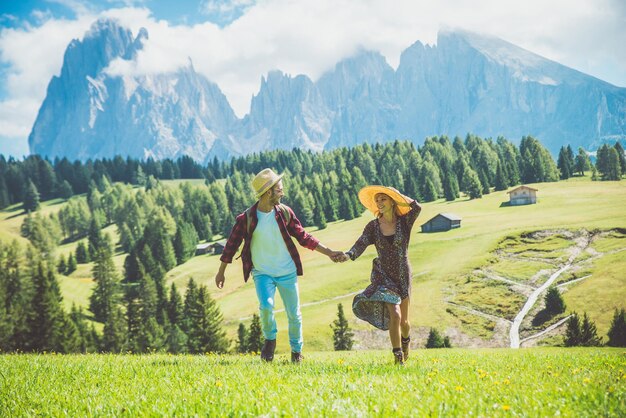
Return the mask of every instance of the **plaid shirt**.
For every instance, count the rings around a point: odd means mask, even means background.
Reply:
[[[223,263],[232,263],[233,258],[240,246],[243,239],[244,245],[240,256],[243,264],[244,281],[247,281],[253,266],[251,252],[251,238],[258,222],[257,213],[258,201],[250,209],[251,220],[250,225],[250,232],[246,231],[247,227],[246,211],[237,216],[235,224],[232,229],[220,259]],[[297,249],[290,236],[293,236],[302,246],[311,250],[315,250],[319,243],[317,239],[305,231],[300,222],[291,208],[285,206],[290,213],[290,221],[287,225],[282,211],[275,205],[275,218],[286,246],[295,264],[299,276],[303,275],[303,270],[301,260]]]

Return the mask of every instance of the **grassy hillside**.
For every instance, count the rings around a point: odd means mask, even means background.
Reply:
[[[0,385],[0,416],[347,416],[563,416],[568,417],[591,416],[621,417],[626,407],[626,379],[623,350],[603,348],[543,349],[528,350],[472,350],[454,349],[422,350],[402,368],[392,365],[389,351],[332,352],[307,354],[304,364],[296,366],[288,363],[285,355],[278,356],[272,364],[261,364],[257,356],[86,355],[0,355],[0,373],[4,384]]]
[[[471,292],[464,288],[468,275],[477,270],[493,264],[494,253],[506,237],[516,237],[525,232],[541,230],[561,230],[576,231],[609,230],[626,226],[626,182],[592,182],[587,178],[530,185],[538,189],[539,204],[519,207],[502,206],[508,199],[506,192],[492,193],[476,200],[459,199],[454,202],[439,201],[425,204],[414,229],[409,253],[414,275],[411,316],[416,344],[424,344],[428,327],[435,326],[451,336],[453,344],[472,346],[491,345],[506,345],[507,330],[494,325],[494,330],[487,332],[489,319],[452,308],[450,303],[460,287],[480,301],[473,301],[487,309],[505,295],[514,312],[525,299],[517,294],[490,289]],[[364,289],[369,282],[370,268],[376,251],[371,246],[357,261],[335,264],[319,253],[301,249],[305,274],[300,280],[306,350],[332,349],[330,324],[336,317],[337,303],[343,303],[352,327],[356,329],[359,347],[387,347],[386,332],[374,332],[371,327],[354,318],[350,309],[353,293]],[[623,306],[626,298],[626,253],[618,250],[626,247],[626,241],[616,238],[594,249],[603,254],[587,266],[592,276],[562,288],[569,311],[586,311],[596,323],[600,335],[606,335],[614,307]],[[209,286],[224,315],[229,334],[234,338],[239,321],[245,322],[258,309],[253,283],[243,283],[241,261],[237,260],[227,268],[225,289],[219,290],[212,283],[219,264],[219,257],[214,255],[197,256],[167,274],[168,284],[173,281],[183,290],[190,277]],[[323,231],[310,231],[325,244],[334,249],[348,250],[373,215],[367,213],[353,221],[332,223]],[[91,265],[82,265],[69,277],[59,276],[67,305],[75,302],[85,307],[92,284],[90,280]],[[529,280],[536,271],[549,268],[557,262],[530,260],[526,262],[509,261],[493,266],[499,275],[510,273],[514,280]],[[447,232],[423,234],[418,226],[440,212],[451,212],[462,217],[462,228]],[[19,238],[19,227],[24,216],[14,209],[0,213],[0,239]],[[557,261],[571,244],[555,239],[542,244]],[[279,332],[278,350],[287,351],[286,318],[283,311],[277,314]],[[59,210],[59,202],[47,202],[42,209],[44,213]],[[530,244],[522,242],[520,251],[535,251]],[[121,271],[124,255],[119,253],[115,260]],[[60,247],[62,252],[72,251],[76,243]],[[617,252],[609,254],[602,246]],[[277,297],[277,310],[283,307]]]

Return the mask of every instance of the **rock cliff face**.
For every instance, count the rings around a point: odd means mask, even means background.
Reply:
[[[133,60],[148,35],[144,29],[133,39],[132,34],[112,21],[98,21],[82,41],[72,41],[66,51],[61,75],[52,79],[29,139],[31,152],[51,157],[64,156],[81,159],[111,157],[117,154],[135,157],[174,158],[186,154],[200,161],[215,157],[226,158],[265,150],[298,148],[319,150],[370,142],[409,139],[418,144],[431,135],[464,136],[469,132],[485,137],[504,136],[516,142],[524,135],[532,135],[541,140],[554,155],[563,144],[592,149],[603,142],[626,139],[626,90],[571,69],[498,39],[460,31],[440,32],[436,47],[417,42],[403,52],[398,69],[394,70],[379,53],[365,51],[342,61],[315,83],[305,75],[292,77],[275,70],[263,78],[259,92],[252,100],[250,113],[242,119],[237,118],[219,87],[194,71],[192,64],[174,73],[134,77],[114,77],[104,71],[111,61],[118,58]]]

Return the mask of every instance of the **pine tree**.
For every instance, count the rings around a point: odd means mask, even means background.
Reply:
[[[599,147],[596,153],[596,162],[595,166],[597,170],[604,179],[605,176],[608,171],[608,163],[609,165],[608,158],[609,148],[607,144],[603,144],[603,145]]]
[[[423,196],[424,202],[431,202],[437,200],[438,196],[437,195],[437,191],[435,186],[431,180],[427,178],[426,183],[423,192]]]
[[[80,347],[79,352],[88,353],[97,352],[98,346],[98,341],[94,337],[85,320],[82,308],[78,308],[73,304],[69,315],[76,327],[80,336]]]
[[[60,326],[57,345],[54,349],[60,353],[75,353],[82,352],[82,348],[83,344],[82,337],[77,326],[70,317],[70,316],[63,313],[60,320]]]
[[[201,308],[198,299],[198,288],[193,278],[190,278],[186,289],[184,301],[182,329],[188,337],[188,352],[193,353],[202,353],[200,335],[199,324],[201,320],[202,314]]]
[[[90,261],[89,254],[85,245],[84,241],[79,241],[76,248],[76,262],[80,264],[84,264],[89,262]]]
[[[33,278],[33,296],[30,303],[27,321],[28,331],[27,347],[29,351],[49,351],[58,350],[62,326],[63,314],[60,297],[57,291],[58,285],[52,271],[48,271],[43,262],[39,260]]]
[[[37,210],[40,206],[40,196],[39,192],[33,182],[29,179],[24,195],[23,203],[23,207],[25,212],[32,212]]]
[[[459,197],[459,187],[457,179],[455,174],[450,170],[448,170],[445,175],[443,181],[444,196],[447,201],[453,201]]]
[[[508,184],[506,176],[502,167],[502,164],[498,161],[496,173],[495,184],[495,191],[500,191],[507,190],[508,186]]]
[[[173,282],[170,288],[170,293],[167,308],[167,313],[168,319],[171,324],[178,325],[182,325],[183,315],[183,310],[184,308],[182,298],[176,286]]]
[[[0,172],[0,209],[3,209],[11,204],[11,200],[9,196],[8,188],[7,186],[2,172]]]
[[[565,346],[569,347],[581,345],[582,338],[582,334],[581,325],[579,316],[574,312],[567,322],[567,326],[564,341]]]
[[[556,287],[551,287],[546,294],[545,299],[545,308],[548,313],[552,315],[556,315],[565,312],[566,306],[564,301],[559,291]]]
[[[167,351],[174,354],[187,353],[187,344],[188,338],[187,336],[178,325],[172,324],[168,324],[167,331],[167,338],[166,343],[167,347]]]
[[[623,308],[618,311],[616,308],[614,314],[608,333],[608,340],[607,345],[614,347],[626,347],[626,312],[624,308]]]
[[[427,339],[426,348],[444,348],[444,340],[437,329],[434,328],[430,328],[430,331]]]
[[[88,234],[88,239],[89,255],[92,260],[94,260],[98,251],[105,245],[104,237],[101,230],[101,226],[97,218],[95,216],[91,221]]]
[[[59,187],[57,193],[59,197],[66,200],[73,196],[74,193],[71,186],[67,180],[63,180]]]
[[[223,317],[216,302],[210,295],[206,286],[200,285],[198,293],[198,299],[202,309],[202,318],[200,323],[201,335],[201,346],[202,352],[211,352],[224,353],[228,350],[230,343],[226,336],[226,334],[222,327]]]
[[[609,180],[611,181],[620,180],[622,175],[621,170],[620,162],[617,150],[611,147],[608,151],[607,162],[607,170],[604,177],[604,180]]]
[[[581,328],[581,341],[580,345],[585,346],[601,346],[601,339],[597,335],[597,331],[595,323],[591,321],[586,312],[584,312],[583,320]]]
[[[584,177],[584,172],[590,169],[591,164],[589,158],[588,154],[585,152],[583,148],[579,148],[578,153],[575,159],[575,171]]]
[[[354,335],[350,328],[347,320],[344,314],[343,307],[341,303],[337,305],[338,309],[337,318],[331,325],[332,330],[333,328],[333,335],[334,349],[337,351],[348,351],[352,349],[353,343],[353,337]]]
[[[238,337],[237,346],[237,350],[239,353],[243,353],[247,352],[247,330],[244,324],[240,322],[239,324],[237,333]]]
[[[482,186],[478,176],[475,171],[470,168],[467,168],[464,174],[463,190],[471,199],[480,198],[482,197]]]
[[[112,252],[109,241],[105,238],[104,244],[100,244],[94,255],[94,266],[92,272],[95,283],[95,287],[91,296],[89,308],[94,314],[96,321],[107,323],[111,315],[118,300],[120,291],[118,274],[112,258]]]
[[[618,158],[620,166],[620,175],[622,175],[626,174],[626,156],[623,148],[619,141],[616,141],[614,148],[618,154]]]
[[[263,345],[263,336],[260,323],[260,317],[256,313],[252,315],[252,319],[248,333],[246,348],[246,352],[260,353],[261,349]]]
[[[61,274],[63,274],[65,273],[67,268],[65,259],[62,253],[59,257],[59,261],[57,267],[57,272]]]
[[[327,226],[327,221],[323,209],[319,208],[317,208],[314,213],[314,222],[317,227],[321,230],[326,228]]]
[[[568,165],[570,173],[570,176],[574,175],[575,161],[575,157],[572,149],[570,145],[568,145],[566,149],[566,158]]]
[[[560,172],[560,178],[564,180],[568,179],[571,175],[571,167],[569,163],[568,155],[566,149],[562,146],[559,151],[557,167]]]
[[[70,253],[68,257],[67,266],[65,274],[68,275],[75,271],[77,267],[76,259],[75,258],[73,254],[74,253]]]
[[[127,349],[127,343],[126,326],[121,308],[117,307],[112,310],[104,325],[101,347],[104,352],[119,353]]]
[[[194,255],[198,239],[198,235],[193,225],[182,221],[178,226],[175,237],[174,236],[173,246],[177,262],[179,265],[184,263]]]

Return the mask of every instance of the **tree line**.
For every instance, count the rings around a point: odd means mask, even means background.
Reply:
[[[70,274],[79,264],[90,263],[95,284],[87,312],[75,309],[69,314],[83,340],[78,351],[91,350],[146,352],[153,350],[176,352],[223,351],[229,347],[221,328],[221,316],[205,287],[189,284],[183,305],[195,306],[195,311],[182,309],[179,291],[166,287],[165,274],[194,255],[197,242],[228,234],[236,216],[254,202],[250,181],[255,173],[268,166],[287,174],[285,183],[286,203],[293,207],[305,226],[316,225],[323,229],[328,221],[354,218],[362,212],[356,193],[363,185],[375,183],[391,185],[424,202],[442,198],[455,201],[463,191],[471,198],[478,198],[494,189],[503,190],[516,184],[559,180],[559,169],[546,149],[533,137],[523,137],[519,148],[503,137],[494,141],[467,134],[466,138],[429,137],[420,148],[407,141],[343,148],[321,153],[298,150],[265,152],[232,159],[229,163],[214,161],[204,167],[185,157],[175,161],[142,161],[119,158],[71,163],[56,159],[54,165],[34,155],[21,162],[0,158],[0,183],[14,185],[17,178],[28,183],[21,196],[27,215],[20,231],[33,245],[26,251],[38,254],[41,266],[33,267],[27,257],[17,257],[14,266],[0,276],[0,288],[15,289],[10,283],[18,276],[24,305],[33,304],[35,295],[47,306],[62,304],[54,274]],[[64,189],[66,202],[57,213],[45,216],[36,211],[40,200],[50,198]],[[27,340],[18,319],[20,312],[5,296],[4,315],[21,336],[14,341]],[[176,175],[206,179],[200,187],[184,183],[169,187],[158,180]],[[77,241],[76,249],[66,257],[57,254],[57,245]],[[112,260],[114,252],[126,253],[123,271],[117,272]],[[103,333],[87,328],[79,321],[87,318],[102,324]],[[115,226],[120,240],[114,244],[103,229]],[[46,348],[41,344],[20,344],[16,349],[36,351]],[[57,289],[55,297],[45,297],[34,290]],[[239,340],[248,352],[256,347],[255,335],[254,342]],[[11,188],[9,202],[20,197],[19,190]],[[196,330],[190,317],[205,322]],[[69,323],[59,312],[54,318]],[[45,285],[36,286],[46,276]]]
[[[451,140],[445,136],[427,138],[422,146],[416,147],[406,140],[374,145],[365,144],[350,148],[341,148],[321,153],[295,149],[291,151],[270,151],[233,158],[229,161],[220,161],[216,158],[203,166],[188,156],[158,161],[151,158],[143,160],[119,157],[71,162],[65,158],[52,161],[34,154],[21,161],[0,155],[0,209],[22,201],[28,210],[36,209],[35,192],[44,200],[59,198],[67,199],[74,195],[87,193],[91,182],[106,177],[109,182],[144,185],[149,177],[156,179],[204,179],[209,183],[232,176],[236,173],[253,174],[265,167],[274,167],[282,171],[287,170],[295,176],[328,173],[317,169],[332,169],[337,176],[343,176],[342,169],[346,166],[349,175],[359,177],[352,168],[359,168],[365,180],[398,185],[413,192],[413,196],[425,202],[437,197],[456,198],[460,190],[473,197],[478,197],[490,187],[500,190],[521,183],[531,183],[564,179],[592,170],[596,180],[619,180],[626,172],[625,151],[618,140],[614,146],[602,145],[597,151],[596,164],[591,163],[588,153],[580,148],[575,156],[570,146],[560,148],[556,170],[549,152],[533,137],[523,137],[518,148],[501,136],[494,141],[468,134],[464,140],[458,137]],[[437,176],[431,179],[431,184],[412,185],[412,176],[428,181],[427,175],[437,171]],[[395,157],[401,148],[404,152],[399,160],[389,157],[389,151]]]

